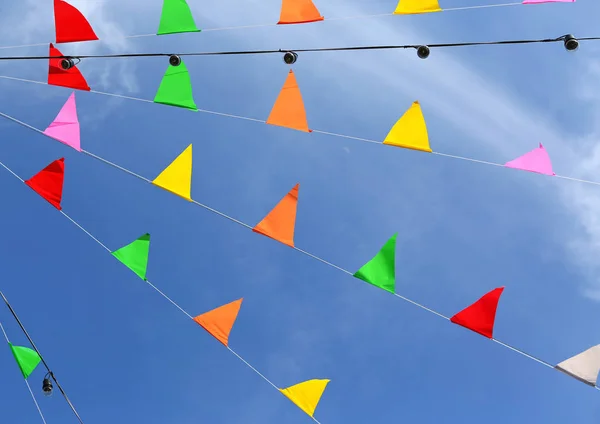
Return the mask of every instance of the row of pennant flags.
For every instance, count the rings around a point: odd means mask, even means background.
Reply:
[[[265,122],[271,125],[283,127],[305,132],[312,132],[309,125],[302,95],[293,70],[290,69],[282,87]],[[382,144],[432,153],[426,123],[420,103],[416,100],[390,129]],[[156,103],[198,111],[194,98],[189,74],[183,62],[177,67],[169,66],[161,82],[154,99]],[[51,136],[77,150],[81,150],[80,132],[70,129],[74,128],[75,102],[73,93],[60,112],[56,122],[46,132]],[[540,142],[538,147],[504,164],[505,167],[548,175],[555,176],[549,154]],[[51,65],[48,84],[74,88],[86,87],[90,89],[78,70],[72,68],[64,73],[53,73],[53,69],[61,69]],[[72,126],[65,126],[67,122],[71,122]]]
[[[55,38],[56,43],[62,43],[92,41],[99,40],[92,26],[81,12],[74,6],[63,0],[54,0]],[[164,0],[158,29],[156,35],[162,35],[193,32],[200,32],[186,0]],[[321,21],[325,20],[312,0],[282,0],[279,20],[276,24],[297,24]],[[438,0],[399,0],[393,14],[401,14],[399,15],[439,12],[443,11]],[[574,3],[576,0],[523,0],[521,4],[562,3]]]
[[[395,263],[397,234],[394,234],[373,257],[353,273],[335,265],[332,266],[385,291],[485,337],[507,346],[493,337],[497,309],[504,287],[495,288],[461,311],[449,318],[396,293],[396,268]],[[241,223],[254,231],[301,252],[294,244],[295,224],[300,184],[296,184],[254,227]],[[191,144],[151,181],[152,184],[195,203],[191,196],[192,162],[192,145]],[[62,210],[62,199],[65,170],[64,157],[54,161],[30,178],[22,181],[40,196],[58,210]],[[229,349],[229,337],[240,310],[242,298],[200,315],[193,317],[176,305],[187,315],[222,344]],[[72,147],[79,147],[80,127],[75,100],[75,93],[73,92],[54,120],[42,131],[23,123],[27,127]],[[600,343],[556,365],[536,359],[536,361],[567,374],[582,382],[595,387],[600,369]],[[147,276],[150,246],[150,234],[146,233],[130,243],[110,252],[113,256],[143,280],[149,283]],[[279,390],[303,411],[316,421],[314,412],[328,383],[329,379],[313,379]],[[40,361],[35,351],[25,347],[11,345],[11,349],[23,375],[27,379]],[[70,219],[99,244],[98,239],[65,214]],[[515,351],[531,359],[532,355],[511,347]],[[312,254],[304,252],[310,256],[324,263],[328,262]],[[115,164],[113,165],[133,175],[138,175]],[[227,215],[198,203],[222,216]],[[90,153],[105,163],[112,163]],[[170,300],[152,284],[150,286]]]

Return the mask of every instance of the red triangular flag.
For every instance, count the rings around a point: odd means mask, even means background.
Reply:
[[[88,21],[78,9],[65,1],[61,0],[54,0],[54,8],[56,43],[62,43],[86,41],[99,40]]]
[[[31,188],[60,211],[62,208],[60,204],[62,198],[62,194],[64,177],[64,158],[61,158],[51,163],[42,170],[32,177],[24,182]]]
[[[493,332],[496,312],[498,303],[504,287],[500,287],[493,290],[486,294],[473,304],[451,317],[450,321],[454,323],[462,326],[489,338],[493,338]]]
[[[87,91],[91,90],[82,74],[76,66],[74,66],[67,70],[62,69],[60,65],[62,59],[58,58],[51,58],[49,61],[49,65],[48,84],[51,85],[67,87]],[[50,57],[63,56],[63,54],[50,43],[49,55]]]

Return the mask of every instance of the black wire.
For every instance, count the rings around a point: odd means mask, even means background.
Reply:
[[[0,57],[0,60],[32,60],[55,59],[67,59],[76,57],[80,59],[99,58],[157,57],[174,55],[183,56],[201,56],[224,55],[242,55],[269,54],[291,52],[315,52],[338,51],[377,50],[418,48],[422,45],[384,45],[364,46],[342,47],[318,48],[298,49],[261,50],[239,51],[194,52],[184,53],[142,53],[120,54],[98,55],[77,55],[69,56],[65,55],[57,56],[18,56]],[[467,46],[490,45],[509,45],[560,42],[564,40],[564,36],[556,38],[520,40],[507,40],[484,42],[441,43],[435,44],[427,44],[426,46],[430,48],[462,47]],[[577,38],[578,41],[591,41],[600,40],[600,36],[596,37],[589,37]]]
[[[66,401],[77,418],[81,424],[84,424],[83,421],[77,412],[75,408],[69,399],[62,387],[57,380],[55,376],[45,361],[43,357],[37,348],[12,307],[9,303],[7,299],[0,290],[0,294],[13,316],[17,322],[33,348],[36,352],[40,358],[48,373],[52,378],[56,385],[59,389]]]

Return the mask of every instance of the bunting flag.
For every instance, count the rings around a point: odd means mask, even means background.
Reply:
[[[296,184],[288,194],[284,197],[279,202],[252,230],[257,233],[264,235],[291,247],[294,247],[294,235],[299,189],[299,184]]]
[[[56,43],[63,43],[89,41],[98,40],[97,36],[89,23],[80,11],[70,4],[62,0],[54,0],[54,13],[55,23]]]
[[[177,158],[152,181],[153,184],[179,196],[189,201],[192,201],[191,196],[192,161],[192,144],[190,144]]]
[[[189,109],[194,111],[198,111],[193,96],[191,81],[188,71],[185,64],[182,60],[179,66],[174,66],[170,65],[164,75],[153,102],[167,105]]]
[[[596,345],[556,365],[555,368],[580,381],[591,386],[596,386],[598,375],[600,371],[600,345]]]
[[[24,181],[26,185],[27,185],[42,197],[59,210],[63,209],[61,205],[64,177],[64,158],[60,158],[52,162],[39,172],[29,179]]]
[[[228,339],[242,304],[243,298],[240,299],[219,307],[203,314],[197,316],[192,319],[197,323],[226,347],[228,347]]]
[[[293,24],[315,22],[324,20],[317,8],[314,4],[312,0],[282,0],[282,5],[278,24]]]
[[[411,106],[397,122],[392,128],[384,140],[383,144],[427,152],[431,152],[426,124],[419,102],[415,101]]]
[[[281,393],[282,393],[302,410],[311,417],[314,417],[314,413],[317,407],[321,397],[326,387],[330,380],[326,379],[312,379],[289,387],[284,389],[279,389]]]
[[[65,103],[52,123],[44,130],[43,134],[57,140],[78,151],[81,151],[80,142],[80,127],[77,114],[75,98],[75,93],[73,92]]]
[[[391,293],[395,293],[395,253],[397,233],[388,240],[375,257],[374,257],[353,274],[353,276]]]
[[[146,282],[146,275],[148,262],[150,242],[150,234],[146,233],[131,243],[120,248],[115,251],[111,252],[113,256],[130,269],[142,279]]]
[[[306,132],[312,132],[308,127],[306,113],[301,93],[294,74],[291,68],[285,82],[277,98],[266,122],[268,124],[290,128]]]
[[[553,172],[551,159],[541,143],[539,143],[539,147],[511,161],[507,162],[504,166],[507,167],[552,176],[557,175]]]
[[[201,31],[196,25],[189,6],[185,0],[164,0],[157,35],[191,32],[199,32]]]
[[[24,378],[27,379],[39,364],[41,360],[40,356],[38,355],[36,351],[26,347],[19,346],[15,346],[9,342],[9,346],[18,365],[21,371]]]
[[[450,321],[489,338],[493,338],[493,332],[497,306],[504,287],[500,287],[493,290],[486,294],[473,304],[451,317]]]
[[[51,58],[49,61],[48,85],[52,85],[59,86],[81,90],[88,91],[92,90],[91,89],[76,65],[67,70],[62,69],[60,65],[62,59],[58,58]],[[49,56],[52,57],[63,56],[63,54],[50,43]]]
[[[577,0],[526,0],[521,3],[523,4],[531,4],[550,3],[573,3]]]
[[[439,12],[443,10],[440,8],[438,0],[399,0],[396,8],[393,14],[419,14],[424,13]]]

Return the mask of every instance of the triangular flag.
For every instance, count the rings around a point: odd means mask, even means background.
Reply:
[[[588,385],[595,386],[597,381],[598,374],[600,370],[600,345],[596,345],[562,362],[555,366],[556,369],[565,373]]]
[[[289,24],[306,23],[324,20],[324,17],[320,15],[320,13],[312,1],[313,0],[282,0],[282,5],[278,24]]]
[[[399,0],[396,8],[393,14],[417,14],[424,13],[439,12],[443,10],[440,8],[438,0]]]
[[[75,93],[73,92],[65,103],[52,123],[46,129],[43,133],[44,134],[61,142],[73,148],[78,151],[81,151],[80,142],[80,127],[77,114],[75,98]]]
[[[87,91],[91,90],[82,74],[76,66],[74,66],[67,70],[62,69],[60,65],[62,59],[56,56],[64,56],[59,50],[54,47],[51,42],[49,52],[49,56],[54,58],[49,58],[49,63],[48,84],[51,85],[60,86]]]
[[[189,6],[185,0],[164,0],[157,35],[191,32],[200,32],[196,25]]]
[[[553,172],[551,159],[541,143],[539,143],[539,147],[511,161],[508,162],[503,166],[511,168],[552,176],[557,175]]]
[[[359,269],[353,276],[358,278],[375,286],[392,293],[395,293],[395,252],[397,233],[389,239],[377,254],[368,262]]]
[[[526,0],[521,3],[523,4],[531,4],[550,3],[557,3],[555,2],[564,3],[573,3],[577,0]]]
[[[289,246],[294,248],[294,234],[298,200],[299,184],[296,184],[280,201],[253,229],[253,231],[271,238]]]
[[[302,410],[311,417],[313,417],[315,410],[326,387],[330,380],[326,379],[312,379],[289,387],[284,389],[279,389],[281,392]]]
[[[192,87],[190,77],[187,68],[182,60],[179,66],[169,66],[161,82],[153,102],[162,104],[185,108],[195,111],[198,111],[195,103],[193,97]]]
[[[146,233],[131,243],[120,248],[115,251],[111,252],[113,256],[134,272],[146,282],[146,275],[148,262],[150,242],[150,234]]]
[[[18,365],[25,379],[27,379],[37,366],[40,363],[41,359],[37,352],[29,348],[25,347],[18,346],[14,346],[9,341],[9,346]]]
[[[432,152],[429,143],[427,128],[419,102],[415,101],[399,120],[394,125],[384,140],[383,144],[427,152]]]
[[[54,0],[54,13],[55,23],[56,43],[62,43],[98,40],[97,36],[89,23],[79,10],[65,1],[61,0]]]
[[[191,201],[192,156],[192,144],[190,144],[177,158],[152,181],[153,184]]]
[[[454,323],[462,326],[489,338],[493,338],[493,332],[496,312],[498,303],[504,287],[500,287],[493,290],[483,296],[477,301],[468,307],[451,317],[450,321]]]
[[[61,158],[54,161],[29,179],[24,181],[26,184],[60,211],[62,209],[61,204],[64,179],[64,158]]]
[[[240,299],[219,307],[203,314],[197,316],[192,319],[201,326],[214,337],[224,345],[228,347],[228,340],[229,336],[238,314],[243,300],[241,297]]]
[[[268,124],[290,128],[306,132],[312,132],[308,127],[306,113],[301,93],[294,74],[291,68],[285,82],[277,98],[266,122]]]

